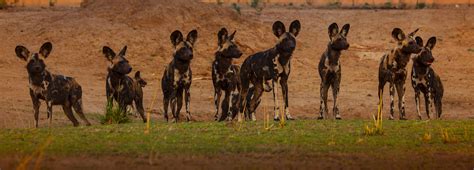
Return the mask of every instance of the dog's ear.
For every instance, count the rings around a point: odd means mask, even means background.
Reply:
[[[419,28],[417,28],[417,29],[409,34],[409,37],[413,37],[419,30]]]
[[[301,25],[299,20],[294,20],[290,25],[289,31],[296,37],[298,35],[301,28]]]
[[[330,38],[331,39],[339,33],[339,29],[337,24],[336,23],[332,23],[328,28],[328,34]]]
[[[193,46],[194,45],[198,37],[198,33],[197,30],[193,29],[195,30],[190,31],[187,36],[186,41],[190,42]]]
[[[423,39],[419,36],[418,35],[415,39],[416,42],[418,46],[423,47]]]
[[[340,33],[343,37],[347,37],[348,32],[349,34],[350,24],[345,24],[342,28]]]
[[[405,40],[406,37],[404,32],[399,28],[394,28],[392,32],[392,37],[399,42]]]
[[[107,46],[103,46],[103,50],[102,51],[105,57],[110,61],[112,61],[116,55],[114,51],[109,47]]]
[[[218,46],[222,46],[222,44],[226,41],[228,37],[228,33],[226,28],[221,28],[221,29],[218,33]]]
[[[435,46],[437,41],[436,37],[431,37],[427,42],[426,47],[430,49],[431,51]]]
[[[229,40],[233,40],[235,36],[236,32],[236,29],[228,38]]]
[[[173,45],[175,46],[179,44],[179,43],[183,41],[183,37],[182,33],[178,30],[176,30],[170,35],[170,39]]]
[[[136,81],[138,82],[141,87],[145,87],[147,84],[147,82],[141,78],[140,70],[139,72],[138,70],[135,74],[135,76],[134,76]]]
[[[140,71],[138,71],[136,72],[134,77],[136,78],[134,79],[140,79],[141,77]]]
[[[47,42],[45,43],[41,46],[41,47],[39,51],[39,54],[43,56],[45,58],[47,58],[52,50],[52,43],[48,42]]]
[[[29,50],[25,47],[20,45],[15,48],[15,52],[18,58],[22,59],[26,61],[27,61],[28,57],[29,59],[30,54]]]
[[[126,44],[119,53],[120,58],[121,57],[125,57],[127,49],[127,48]]]
[[[272,28],[274,35],[279,38],[282,34],[283,35],[286,31],[284,24],[280,21],[277,21],[273,24]]]

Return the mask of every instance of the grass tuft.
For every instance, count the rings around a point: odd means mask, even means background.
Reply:
[[[459,141],[458,137],[452,133],[447,130],[449,129],[441,129],[441,132],[442,142],[446,144],[458,143]]]
[[[118,105],[117,103],[113,104],[113,100],[109,100],[109,102],[107,102],[105,113],[105,116],[101,116],[100,119],[101,124],[117,124],[128,123],[131,121],[127,115],[131,113],[126,110],[124,112]]]

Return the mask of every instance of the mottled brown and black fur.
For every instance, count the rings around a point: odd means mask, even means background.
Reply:
[[[379,67],[379,80],[378,93],[379,99],[383,93],[384,86],[388,82],[390,86],[390,115],[389,119],[392,120],[394,119],[394,102],[395,88],[396,88],[398,95],[399,100],[398,103],[400,114],[399,120],[406,120],[405,109],[405,83],[407,74],[406,67],[410,60],[412,54],[420,53],[421,47],[417,44],[414,36],[418,30],[418,29],[411,33],[407,35],[399,28],[395,28],[392,32],[392,36],[397,42],[397,47],[391,50],[390,54],[385,54],[381,59]]]
[[[53,74],[48,71],[44,61],[49,55],[52,50],[52,44],[49,42],[45,42],[41,47],[38,53],[31,53],[25,46],[17,46],[15,49],[16,55],[27,62],[27,66],[26,66],[29,78],[30,95],[33,103],[35,123],[35,126],[38,127],[39,112],[40,104],[41,106],[40,100],[45,100],[47,107],[47,114],[51,124],[52,118],[52,105],[62,105],[64,111],[66,115],[72,122],[74,126],[78,126],[80,124],[74,116],[72,109],[74,109],[81,119],[89,126],[90,122],[86,118],[83,112],[82,101],[82,87],[76,82],[74,78]]]
[[[296,20],[291,23],[288,33],[284,25],[280,20],[275,22],[272,27],[274,35],[278,38],[276,45],[272,48],[262,52],[259,52],[248,57],[241,66],[241,78],[242,86],[241,97],[244,102],[246,107],[241,107],[240,111],[242,114],[245,109],[245,118],[255,120],[255,113],[254,113],[260,102],[260,98],[264,91],[270,92],[273,88],[274,108],[274,120],[279,120],[279,110],[277,98],[277,92],[274,87],[279,82],[281,86],[283,95],[283,99],[285,103],[285,115],[286,119],[293,119],[289,112],[288,95],[288,85],[287,83],[290,72],[290,64],[293,52],[296,47],[296,38],[301,28],[300,22]],[[272,85],[268,82],[272,80]]]
[[[168,107],[171,102],[171,108],[174,119],[174,123],[179,121],[179,113],[181,109],[183,102],[183,95],[185,100],[186,112],[186,117],[187,121],[191,121],[191,114],[189,109],[190,101],[190,88],[192,81],[192,73],[190,65],[193,58],[193,47],[198,37],[198,33],[195,29],[188,33],[186,40],[184,40],[182,33],[177,30],[171,34],[170,38],[173,45],[174,46],[173,59],[166,68],[162,78],[162,89],[164,97],[163,101],[164,113],[164,117],[167,122],[168,120]]]
[[[102,51],[105,57],[111,62],[108,68],[108,74],[106,80],[106,92],[107,100],[108,104],[113,104],[113,100],[117,102],[121,111],[126,112],[128,106],[134,106],[131,104],[135,103],[136,108],[141,117],[144,122],[148,121],[147,120],[144,113],[143,100],[143,93],[142,88],[147,84],[140,76],[140,71],[136,71],[134,79],[133,79],[127,75],[132,71],[132,67],[130,66],[129,61],[125,58],[127,47],[126,45],[117,55],[110,47],[104,46]]]
[[[330,87],[332,88],[334,103],[333,109],[334,115],[336,119],[341,119],[337,103],[337,97],[339,92],[341,79],[341,66],[340,61],[341,51],[349,49],[349,44],[346,38],[350,28],[350,24],[345,24],[339,32],[339,27],[335,22],[329,26],[328,31],[330,41],[327,46],[326,50],[321,57],[318,68],[319,74],[321,79],[320,90],[320,114],[318,119],[323,119],[328,113],[327,99],[328,97],[328,91]]]
[[[218,49],[215,54],[215,59],[212,64],[212,77],[214,89],[214,101],[216,109],[215,118],[217,120],[222,121],[229,117],[232,119],[234,119],[238,112],[240,107],[240,93],[241,89],[240,78],[240,66],[232,64],[233,59],[241,57],[242,53],[237,45],[234,41],[235,31],[229,36],[228,32],[224,27],[218,33]],[[222,92],[224,90],[224,98],[221,105],[222,109],[221,114],[219,119],[219,105]]]
[[[412,85],[414,89],[415,93],[416,111],[420,120],[422,119],[420,111],[420,91],[424,94],[427,118],[430,119],[430,114],[432,106],[432,103],[434,103],[436,111],[436,117],[440,118],[442,114],[442,99],[444,91],[443,85],[439,76],[434,71],[431,67],[431,65],[435,60],[432,54],[432,51],[435,46],[436,42],[436,37],[431,37],[427,42],[425,46],[423,46],[423,41],[421,37],[416,37],[416,41],[422,48],[421,52],[413,58],[412,77]],[[433,102],[430,101],[433,100]]]

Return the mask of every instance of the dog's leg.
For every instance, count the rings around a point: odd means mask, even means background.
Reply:
[[[39,109],[41,104],[38,98],[36,98],[31,90],[30,91],[30,95],[32,100],[34,113],[35,123],[35,127],[38,128],[39,114]]]
[[[256,109],[260,102],[260,99],[263,93],[263,84],[261,83],[257,83],[254,87],[254,91],[253,96],[250,102],[249,112],[251,115],[251,119],[252,121],[256,121],[256,118],[255,113]]]
[[[243,83],[242,85],[242,89],[240,93],[240,107],[239,111],[240,115],[238,117],[238,121],[243,121],[241,120],[242,116],[241,118],[242,115],[245,121],[246,116],[244,112],[247,112],[246,108],[248,107],[247,104],[247,94],[249,89],[248,89],[249,84],[248,83],[246,84]]]
[[[335,79],[333,83],[332,84],[333,100],[334,100],[333,107],[333,112],[336,120],[340,120],[341,118],[338,107],[337,100],[338,95],[340,87],[340,73]]]
[[[389,83],[390,100],[390,113],[389,120],[393,120],[394,118],[394,102],[395,88],[394,83],[390,82]]]
[[[145,124],[147,122],[147,118],[145,116],[145,111],[143,105],[143,98],[138,98],[134,100],[136,101],[135,102],[136,108],[142,119]]]
[[[383,109],[383,100],[379,100],[382,98],[383,98],[384,87],[386,83],[387,82],[383,80],[379,80],[378,92],[378,96],[379,104],[381,107],[379,108]],[[375,118],[376,120],[380,119],[378,117],[378,113]]]
[[[215,112],[215,113],[214,117],[216,121],[218,119],[219,111],[219,107],[221,95],[222,93],[220,88],[216,87],[214,95]]]
[[[179,117],[177,117],[176,109],[177,101],[177,88],[173,88],[173,91],[172,91],[170,96],[171,110],[173,117],[174,120],[173,120],[176,124],[178,121]]]
[[[239,111],[241,104],[239,88],[240,89],[238,86],[237,89],[236,87],[232,93],[232,113],[231,120],[235,119],[235,118]]]
[[[163,100],[163,109],[164,113],[162,114],[164,114],[164,118],[167,123],[169,120],[168,114],[169,102],[170,104],[169,95],[168,97],[165,93]]]
[[[272,90],[273,94],[274,108],[274,121],[279,121],[280,119],[279,115],[280,115],[279,111],[280,107],[279,109],[278,93],[278,89],[277,85],[278,86],[276,82],[275,81],[277,80],[272,80],[272,84],[273,88]]]
[[[255,90],[255,88],[252,84],[252,87],[250,87],[247,93],[246,99],[245,102],[246,100],[245,108],[246,106],[245,110],[245,114],[244,112],[246,120],[251,120],[251,117],[252,113],[250,111],[250,104],[253,97]]]
[[[179,120],[179,115],[182,107],[183,101],[183,93],[184,89],[182,88],[178,88],[178,90],[176,95],[177,105],[176,112],[176,116]]]
[[[422,117],[420,111],[420,90],[417,88],[415,88],[415,97],[416,109],[419,121],[420,120],[422,120]]]
[[[405,113],[405,81],[401,81],[398,83],[396,83],[397,92],[399,101],[398,100],[398,105],[400,113],[400,120],[407,120]]]
[[[62,106],[64,111],[69,120],[72,121],[72,122],[74,126],[78,126],[79,124],[79,123],[75,117],[74,116],[72,110],[72,106],[69,104],[65,104],[63,105]]]
[[[82,99],[78,99],[78,101],[77,99],[73,105],[73,107],[75,111],[79,116],[86,124],[86,126],[90,126],[91,124],[85,116],[82,107],[83,109],[82,104]]]
[[[430,115],[430,111],[432,106],[430,100],[431,95],[429,91],[425,93],[424,96],[425,100],[425,104],[426,112],[428,119],[431,119]]]
[[[327,101],[329,86],[323,79],[320,86],[320,117],[319,115],[318,119],[324,119],[325,116],[327,116],[328,109],[327,106]]]
[[[287,80],[289,78],[286,76],[282,76],[280,80],[280,84],[282,88],[283,100],[284,100],[285,108],[285,116],[287,120],[294,120],[294,119],[291,115],[289,109],[289,101],[288,96],[289,92]]]
[[[230,90],[225,90],[225,93],[224,100],[223,100],[221,105],[222,107],[221,118],[220,116],[219,121],[223,121],[224,120],[228,117],[229,113],[228,115],[231,100],[230,99]]]
[[[185,102],[186,112],[187,116],[186,114],[187,121],[191,121],[192,119],[190,111],[190,85],[192,84],[189,84],[185,89]]]
[[[53,113],[52,106],[53,108],[51,101],[48,101],[48,99],[46,99],[47,111],[47,116],[49,120],[49,126],[51,126],[52,122],[52,111]]]

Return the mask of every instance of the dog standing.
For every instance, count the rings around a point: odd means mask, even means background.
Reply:
[[[164,117],[167,122],[168,120],[168,107],[171,101],[171,108],[174,119],[174,123],[179,121],[179,113],[181,109],[183,101],[183,91],[186,108],[186,117],[187,121],[191,121],[191,114],[189,110],[190,100],[190,88],[192,81],[192,73],[190,65],[193,58],[193,47],[198,37],[198,33],[195,29],[188,33],[186,40],[183,39],[183,35],[180,31],[176,30],[171,34],[170,38],[175,50],[173,53],[173,59],[170,64],[166,68],[162,78],[162,89],[164,97],[163,101],[164,113]]]
[[[212,64],[212,76],[213,84],[215,92],[214,95],[214,101],[216,109],[215,119],[220,121],[225,120],[229,115],[231,119],[234,119],[237,114],[240,107],[240,93],[241,89],[240,78],[240,67],[237,65],[233,65],[232,62],[233,58],[241,58],[242,53],[234,41],[235,31],[229,36],[228,31],[223,27],[218,33],[218,49],[215,55],[215,59]],[[221,116],[218,120],[219,113],[219,105],[222,92],[224,90],[225,95],[221,105],[222,109]]]
[[[319,74],[321,79],[320,92],[321,101],[320,102],[320,114],[318,119],[324,119],[324,116],[328,114],[327,100],[328,96],[328,91],[330,87],[332,88],[334,103],[333,109],[334,115],[337,120],[341,119],[337,103],[337,96],[339,92],[340,85],[341,79],[341,66],[339,61],[341,54],[342,50],[346,50],[349,48],[349,44],[346,38],[350,28],[349,24],[344,25],[340,32],[339,31],[338,24],[334,23],[329,26],[328,31],[330,41],[328,45],[326,50],[321,57],[318,68]]]
[[[428,119],[430,119],[430,112],[432,105],[431,101],[433,99],[436,110],[436,117],[440,119],[442,112],[442,100],[444,89],[440,78],[434,71],[431,67],[431,65],[435,60],[432,54],[432,51],[436,43],[436,37],[431,37],[428,41],[424,47],[422,37],[416,37],[416,40],[419,46],[423,47],[422,48],[421,52],[413,58],[412,79],[412,85],[414,89],[415,93],[416,111],[420,120],[422,119],[420,111],[420,92],[424,93],[426,112]]]
[[[390,86],[390,115],[389,119],[392,120],[394,119],[394,103],[395,87],[398,94],[399,102],[398,104],[400,113],[400,120],[406,120],[405,109],[405,83],[407,74],[406,67],[412,55],[421,52],[421,47],[417,43],[414,36],[418,30],[418,29],[407,35],[399,28],[394,28],[392,32],[392,36],[397,42],[397,47],[391,50],[391,53],[384,55],[381,59],[379,67],[379,78],[378,95],[380,100],[385,84],[388,82]],[[379,103],[381,105],[383,104]]]
[[[127,47],[125,45],[118,55],[113,51],[110,47],[104,46],[103,51],[104,56],[111,62],[110,66],[108,68],[108,74],[106,80],[106,92],[107,100],[108,104],[113,104],[112,99],[118,102],[119,107],[122,112],[126,112],[128,106],[133,104],[134,101],[137,110],[143,120],[143,122],[147,122],[144,112],[143,101],[143,93],[142,89],[147,83],[140,77],[140,73],[138,70],[135,74],[135,78],[133,79],[127,75],[132,71],[129,61],[125,58]]]
[[[46,69],[46,65],[44,61],[49,55],[52,50],[52,44],[49,42],[45,42],[41,47],[38,53],[31,53],[25,46],[18,46],[15,48],[16,56],[28,62],[26,67],[29,77],[30,95],[33,103],[35,123],[35,126],[38,127],[39,112],[40,104],[41,106],[40,100],[46,101],[47,109],[47,116],[50,120],[50,124],[52,121],[52,105],[62,105],[64,111],[69,120],[73,123],[74,126],[78,126],[79,123],[73,114],[72,108],[86,124],[88,126],[92,125],[86,118],[83,112],[82,99],[82,87],[76,82],[74,78],[53,74]]]
[[[244,107],[241,107],[240,111],[242,114],[245,108],[245,115],[246,119],[256,120],[254,113],[260,102],[260,98],[264,91],[269,92],[273,87],[274,109],[274,120],[278,121],[280,119],[278,114],[279,110],[277,98],[277,92],[274,88],[278,80],[282,88],[283,98],[285,102],[285,118],[291,120],[293,119],[289,112],[288,95],[288,86],[287,82],[290,72],[290,63],[293,52],[296,47],[296,38],[301,28],[300,22],[296,20],[291,23],[288,33],[284,25],[281,21],[276,21],[272,27],[274,35],[278,38],[276,45],[272,48],[265,51],[254,54],[248,57],[241,66],[241,73],[240,73],[242,85],[241,97],[241,101],[244,101]],[[273,81],[271,87],[269,81]]]

